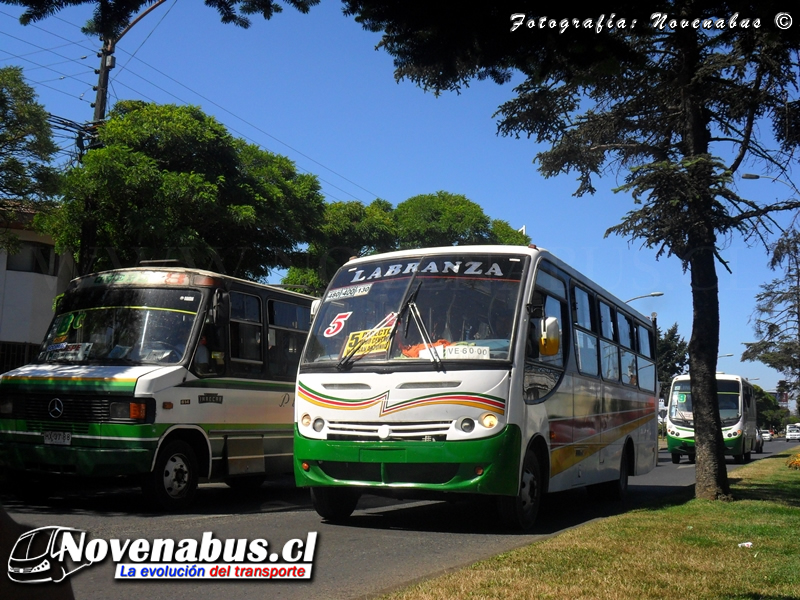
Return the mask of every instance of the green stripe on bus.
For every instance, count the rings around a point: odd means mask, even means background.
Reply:
[[[291,393],[295,391],[295,383],[283,383],[271,381],[236,380],[226,379],[203,379],[185,382],[177,386],[179,388],[197,388],[206,389],[211,388],[215,389],[252,390],[287,392]]]
[[[111,394],[124,394],[129,395],[133,393],[136,385],[136,379],[77,378],[51,377],[12,377],[5,376],[0,382],[0,390],[38,393],[43,392],[99,392]]]

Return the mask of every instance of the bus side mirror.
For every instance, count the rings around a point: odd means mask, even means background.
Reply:
[[[314,301],[313,299],[310,309],[310,314],[312,319],[315,317],[319,310],[319,308],[321,304],[321,300],[319,299],[315,299]]]
[[[541,320],[541,333],[539,343],[539,351],[541,356],[554,356],[558,354],[560,347],[560,331],[557,317],[548,317]]]
[[[225,290],[217,289],[214,293],[210,312],[211,322],[216,326],[222,326],[227,324],[229,315],[229,295]]]

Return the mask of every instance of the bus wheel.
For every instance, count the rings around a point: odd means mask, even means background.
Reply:
[[[603,495],[610,500],[620,501],[625,499],[628,489],[629,467],[628,451],[626,448],[622,454],[620,466],[619,477],[617,480],[610,481],[603,484]]]
[[[346,520],[354,511],[361,495],[359,491],[351,488],[327,487],[311,487],[311,497],[315,510],[323,519],[334,522]]]
[[[743,461],[746,462],[750,462],[751,460],[751,452],[746,452],[745,454],[744,452]]]
[[[677,453],[672,453],[671,455],[671,459],[673,464],[679,464],[681,459],[681,455]]]
[[[169,511],[181,510],[188,506],[192,501],[198,486],[198,463],[194,450],[187,442],[179,440],[168,443],[160,449],[153,470],[146,478],[142,487],[145,494],[157,507]]]
[[[541,501],[542,493],[541,470],[535,453],[529,448],[525,456],[522,473],[522,479],[517,497],[503,496],[498,497],[498,510],[502,521],[508,526],[525,531],[530,530],[533,526],[536,520]]]

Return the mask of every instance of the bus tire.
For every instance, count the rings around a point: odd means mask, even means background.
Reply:
[[[681,455],[677,453],[672,453],[671,455],[671,459],[673,464],[679,464],[681,460]]]
[[[628,489],[628,481],[630,469],[629,466],[629,450],[626,448],[623,452],[621,458],[619,474],[618,479],[606,482],[602,484],[602,494],[606,499],[616,501],[621,501],[625,499]]]
[[[198,486],[198,462],[193,447],[184,440],[176,440],[167,443],[160,449],[152,472],[145,478],[142,488],[145,494],[156,507],[168,511],[176,511],[184,509],[192,502]]]
[[[343,521],[350,517],[356,507],[361,495],[359,491],[351,488],[329,487],[311,487],[311,497],[314,508],[320,517],[328,521],[334,522]]]
[[[531,530],[535,523],[541,502],[542,492],[541,470],[538,459],[534,451],[529,448],[524,458],[521,481],[517,496],[499,496],[497,500],[499,516],[504,524],[515,529],[526,531]]]

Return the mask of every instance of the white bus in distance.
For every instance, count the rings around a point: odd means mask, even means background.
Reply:
[[[757,438],[757,409],[753,386],[743,377],[736,375],[717,373],[716,377],[719,412],[726,455],[732,455],[736,463],[743,463],[751,460],[751,453],[759,450]],[[681,375],[674,378],[671,385],[667,418],[667,448],[674,464],[680,463],[681,457],[686,456],[690,463],[695,462],[695,434],[690,375]]]

